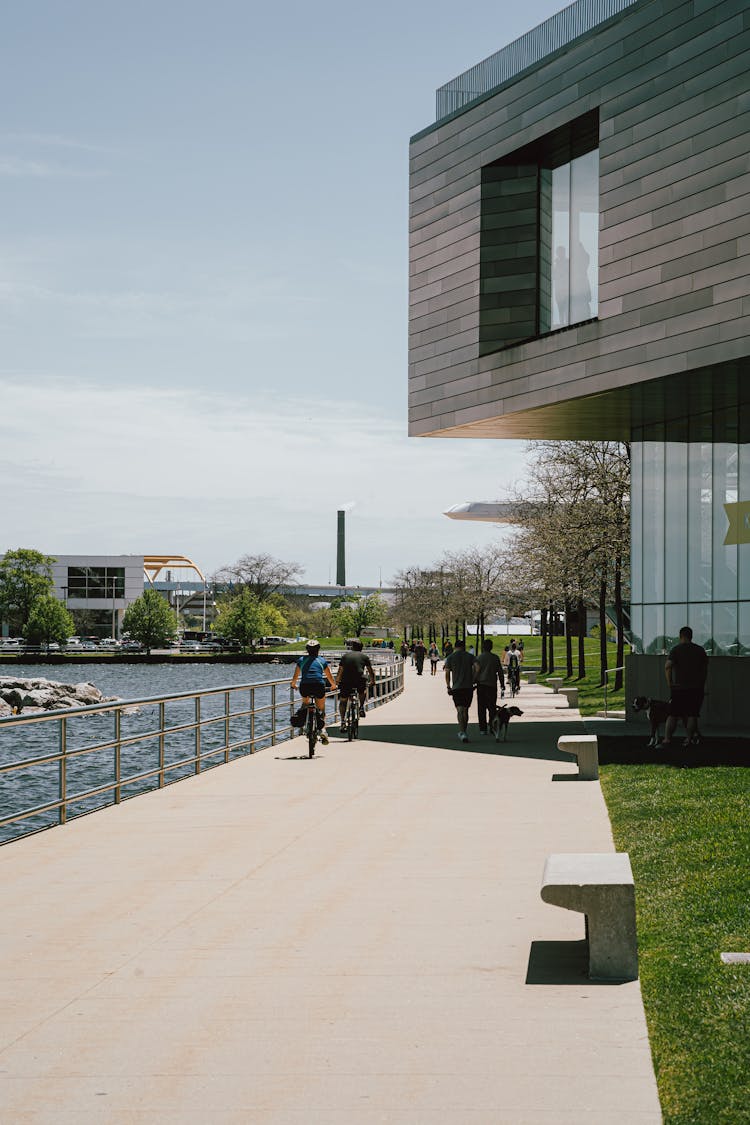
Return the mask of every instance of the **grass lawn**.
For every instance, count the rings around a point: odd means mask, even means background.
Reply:
[[[670,1125],[734,1125],[750,1121],[750,965],[722,965],[721,952],[750,952],[750,769],[741,765],[681,769],[663,760],[653,764],[604,764],[600,773],[617,849],[629,852],[636,882],[640,976],[664,1119]],[[750,742],[736,757],[750,765]],[[602,747],[605,763],[608,756],[606,743]]]

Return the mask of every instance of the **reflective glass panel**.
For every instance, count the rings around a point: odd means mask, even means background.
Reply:
[[[750,444],[740,444],[738,454],[738,498],[740,502],[750,503]],[[750,598],[750,543],[740,545],[738,552],[738,585],[740,598]]]
[[[713,654],[718,655],[737,655],[740,641],[738,634],[738,609],[736,601],[730,602],[715,602],[713,608]]]
[[[737,445],[733,443],[715,442],[713,448],[713,554],[712,597],[717,600],[736,599],[738,580],[738,545],[725,545],[728,522],[725,504],[737,504],[738,494],[738,460]]]
[[[643,443],[643,566],[642,581],[644,602],[663,602],[664,595],[664,443],[652,441]]]
[[[665,597],[669,602],[680,601],[685,602],[688,595],[687,578],[688,474],[688,445],[683,442],[667,442],[665,448],[665,550],[666,554],[665,575]]]
[[[570,308],[570,165],[566,164],[552,170],[552,248],[552,328],[558,328],[571,324]]]
[[[713,531],[712,508],[712,447],[710,442],[690,442],[688,452],[688,590],[690,601],[711,601],[712,544]]]
[[[660,605],[648,605],[643,607],[643,619],[642,634],[643,652],[649,654],[658,654],[664,652],[664,607]]]
[[[572,160],[571,167],[570,246],[570,317],[572,324],[596,316],[598,306],[598,292],[597,288],[598,264],[598,149]]]
[[[631,603],[639,603],[643,600],[642,581],[643,539],[642,513],[643,471],[643,442],[634,442],[631,447]]]

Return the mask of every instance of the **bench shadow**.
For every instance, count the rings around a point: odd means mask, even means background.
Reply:
[[[371,727],[360,726],[360,737],[368,741],[454,751],[458,753],[469,753],[560,762],[572,762],[571,757],[557,750],[556,744],[558,736],[580,733],[581,723],[539,723],[516,721],[510,728],[508,741],[496,742],[493,736],[482,736],[475,725],[469,727],[469,743],[458,742],[455,724],[378,725]]]
[[[585,938],[580,940],[544,941],[535,941],[531,944],[525,984],[530,985],[580,985],[585,982],[587,986],[607,986],[622,983],[616,980],[608,981],[591,980],[588,976],[588,943]]]
[[[698,745],[683,749],[680,738],[676,740],[674,746],[652,749],[646,746],[648,735],[616,735],[598,734],[599,765],[654,765],[676,768],[699,768],[721,766],[745,768],[750,767],[750,739],[737,737],[707,736]]]

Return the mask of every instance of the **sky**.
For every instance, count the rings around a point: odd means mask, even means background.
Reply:
[[[433,563],[444,551],[502,541],[501,528],[450,521],[442,512],[459,502],[502,498],[524,479],[525,443],[407,437],[408,138],[433,122],[435,89],[555,13],[562,5],[534,0],[514,11],[496,2],[355,4],[338,0],[270,6],[235,0],[29,0],[5,8],[0,21],[0,240],[0,551],[24,545],[53,554],[165,553],[188,555],[208,574],[243,555],[264,552],[302,565],[305,582],[326,582],[335,571],[337,509],[347,507],[347,581],[387,585],[399,568]]]

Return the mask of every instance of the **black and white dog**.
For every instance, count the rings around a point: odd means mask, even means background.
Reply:
[[[634,712],[645,712],[650,723],[651,731],[650,741],[646,744],[650,748],[654,748],[660,743],[661,739],[659,728],[665,723],[669,713],[669,706],[668,702],[641,696],[636,696],[632,702]]]
[[[520,717],[524,712],[515,705],[511,706],[504,705],[497,709],[496,715],[492,726],[495,736],[495,741],[500,742],[502,733],[502,740],[507,742],[507,733],[510,720],[513,716]]]

